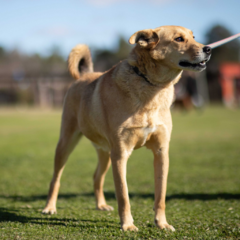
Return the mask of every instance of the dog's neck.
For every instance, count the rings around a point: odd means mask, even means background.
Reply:
[[[138,72],[138,74],[134,71],[132,66],[127,62],[129,61],[125,60],[112,68],[112,76],[115,82],[122,91],[123,91],[125,96],[129,96],[132,100],[131,102],[132,106],[132,109],[137,109],[135,110],[144,109],[153,110],[159,108],[165,109],[169,109],[172,103],[173,97],[173,81],[168,82],[159,84],[158,82],[150,83]]]
[[[150,61],[143,61],[143,59],[146,59],[146,54],[143,52],[138,52],[133,50],[128,59],[128,63],[132,66],[134,71],[140,76],[146,80],[144,81],[148,81],[150,85],[163,88],[170,84],[170,83],[174,83],[175,84],[180,79],[182,72],[182,70],[178,69],[174,69],[171,67],[164,64],[163,61],[157,61],[153,59],[150,59]]]
[[[147,83],[153,86],[156,86],[151,82],[150,82],[146,76],[140,72],[140,71],[137,66],[132,66],[133,71],[139,76],[143,78]]]

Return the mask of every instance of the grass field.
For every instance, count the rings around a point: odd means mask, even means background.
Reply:
[[[154,200],[153,165],[152,153],[144,149],[136,150],[128,161],[128,184],[133,217],[140,232],[122,232],[120,228],[111,169],[107,174],[105,186],[105,191],[107,202],[115,208],[114,212],[102,212],[95,210],[92,178],[97,161],[95,152],[89,141],[83,138],[69,159],[63,174],[58,202],[58,214],[51,216],[42,215],[41,211],[45,205],[49,183],[52,176],[55,146],[58,139],[61,111],[48,111],[16,109],[0,109],[0,239],[240,239],[240,112],[217,107],[212,107],[201,112],[181,113],[173,112],[173,131],[170,152],[170,169],[168,181],[167,200],[167,207],[166,211],[168,222],[175,227],[176,232],[161,231],[153,225],[154,214],[152,210]]]

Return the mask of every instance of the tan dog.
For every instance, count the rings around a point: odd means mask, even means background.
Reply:
[[[131,214],[126,177],[126,169],[127,161],[133,150],[145,146],[153,152],[154,156],[155,202],[154,208],[155,212],[155,223],[158,228],[175,230],[172,226],[168,224],[165,214],[165,202],[169,161],[168,151],[172,125],[170,109],[173,98],[173,85],[179,80],[183,69],[198,71],[205,69],[206,63],[210,58],[211,48],[196,42],[191,31],[183,27],[169,26],[164,26],[158,28],[139,31],[132,35],[129,40],[130,44],[136,44],[128,59],[121,62],[105,73],[94,73],[90,53],[88,47],[84,45],[78,45],[71,52],[69,58],[69,71],[75,79],[79,79],[70,87],[65,98],[62,120],[60,139],[57,146],[55,158],[55,165],[53,177],[50,187],[47,203],[43,213],[56,213],[56,204],[60,183],[60,178],[68,157],[82,135],[86,136],[93,144],[96,149],[99,161],[94,177],[94,188],[97,210],[111,210],[114,209],[105,202],[103,187],[105,175],[112,162],[112,166],[118,207],[122,230],[137,230]]]

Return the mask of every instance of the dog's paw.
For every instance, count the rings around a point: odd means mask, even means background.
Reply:
[[[97,210],[106,211],[112,211],[115,209],[111,206],[106,204],[107,205],[102,205],[97,207]]]
[[[157,223],[159,222],[155,220],[154,222],[157,227],[161,229],[163,229],[170,230],[174,232],[175,230],[175,229],[171,224],[170,226],[167,222],[165,223]]]
[[[138,228],[133,224],[129,225],[125,224],[123,225],[121,226],[123,227],[121,227],[123,231],[138,231]]]
[[[45,207],[42,212],[42,214],[48,214],[52,215],[57,213],[57,211],[55,207]]]

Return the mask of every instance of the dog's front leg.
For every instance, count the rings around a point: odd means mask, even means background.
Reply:
[[[120,218],[121,223],[121,227],[123,231],[127,231],[128,230],[133,231],[137,231],[138,229],[133,223],[133,219],[131,214],[129,198],[128,194],[128,190],[126,178],[126,168],[128,157],[130,156],[130,152],[126,151],[114,150],[112,152],[111,150],[111,155],[113,174],[115,186],[117,200],[118,202],[118,210]]]
[[[169,153],[168,155],[169,147],[169,143],[168,141],[164,141],[158,149],[158,150],[154,151],[154,169],[155,191],[155,203],[154,207],[155,213],[155,217],[154,221],[155,225],[161,229],[171,229],[169,230],[175,231],[174,227],[168,224],[166,219],[165,210],[165,203],[167,184],[167,180],[169,164]]]

